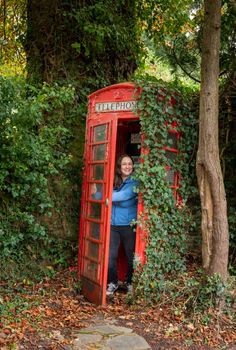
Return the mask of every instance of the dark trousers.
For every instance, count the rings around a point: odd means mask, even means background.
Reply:
[[[118,249],[122,241],[125,252],[127,260],[127,283],[131,283],[132,279],[133,269],[133,261],[135,249],[135,245],[136,233],[134,227],[126,226],[111,226],[110,239],[109,261],[108,266],[108,283],[112,282],[116,284],[118,282],[117,269],[117,265]]]

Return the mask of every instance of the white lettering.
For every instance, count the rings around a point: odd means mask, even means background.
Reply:
[[[95,106],[95,112],[99,113],[100,112],[120,111],[130,111],[135,108],[137,108],[137,101],[124,101],[120,102],[104,102],[96,103]]]

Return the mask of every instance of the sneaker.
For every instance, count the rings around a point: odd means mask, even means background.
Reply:
[[[118,284],[115,284],[111,282],[111,283],[108,284],[106,292],[106,295],[109,296],[113,295],[118,288]]]
[[[133,288],[132,284],[128,283],[127,286],[127,293],[128,293],[132,294],[133,290]]]

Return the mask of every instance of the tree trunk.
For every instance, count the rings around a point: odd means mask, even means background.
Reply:
[[[219,85],[218,81],[219,77],[219,61],[220,39],[221,5],[221,0],[205,0],[205,12],[202,49],[201,78],[200,107],[199,136],[199,144],[197,156],[197,164],[196,168],[201,201],[202,223],[201,227],[202,233],[202,249],[203,265],[206,271],[210,276],[217,272],[225,281],[227,277],[228,251],[229,240],[227,214],[227,206],[224,185],[219,156],[218,133],[218,120],[219,108],[218,103]]]

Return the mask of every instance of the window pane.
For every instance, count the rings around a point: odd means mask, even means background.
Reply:
[[[88,261],[90,260],[85,260],[84,271],[84,275],[89,278],[95,281],[97,280],[98,270],[98,264],[96,262]]]
[[[100,219],[101,217],[101,204],[99,203],[90,203],[89,217],[92,218],[96,219]]]
[[[166,156],[167,159],[174,160],[176,159],[177,153],[175,152],[166,150],[165,152]]]
[[[104,176],[104,165],[102,164],[97,164],[92,166],[92,178],[95,180],[103,180]]]
[[[100,224],[98,223],[90,222],[89,225],[89,236],[95,239],[99,240],[100,238]]]
[[[173,170],[167,170],[167,176],[166,178],[170,185],[175,185],[175,171]]]
[[[107,129],[107,125],[105,124],[103,125],[101,125],[94,127],[94,133],[93,142],[106,141]]]
[[[103,184],[96,184],[94,183],[90,185],[90,199],[98,200],[102,200],[103,194],[102,189],[103,191]]]
[[[88,242],[88,256],[96,259],[97,260],[98,260],[99,252],[99,244],[97,243],[92,242]]]
[[[99,144],[101,145],[97,145],[93,146],[93,155],[92,159],[95,160],[104,160],[105,158],[105,144]]]
[[[168,133],[168,142],[167,147],[169,148],[178,149],[178,138],[177,133],[169,132]]]

